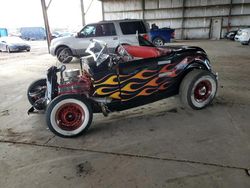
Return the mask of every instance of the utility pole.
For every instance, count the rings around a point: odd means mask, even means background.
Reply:
[[[43,13],[44,22],[46,34],[48,49],[49,54],[50,52],[50,48],[49,50],[50,46],[51,40],[50,34],[49,21],[48,23],[47,9],[46,5],[45,0],[41,0],[42,9]]]
[[[86,25],[85,24],[85,19],[84,6],[83,0],[80,0],[81,8],[82,22],[82,26]]]

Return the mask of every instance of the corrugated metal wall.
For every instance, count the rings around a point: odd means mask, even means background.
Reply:
[[[223,36],[229,25],[231,29],[235,29],[250,26],[250,0],[103,0],[104,19],[106,20],[131,18],[132,19],[145,19],[149,24],[156,23],[160,27],[170,27],[176,29],[176,38],[180,39],[211,38],[212,36],[213,24],[213,20],[219,20],[221,23],[221,30],[220,35]]]

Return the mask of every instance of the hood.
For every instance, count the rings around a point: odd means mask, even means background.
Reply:
[[[71,46],[72,42],[73,44],[76,39],[76,37],[74,36],[65,36],[63,37],[56,38],[51,41],[51,46],[52,48],[62,44],[65,45]]]
[[[67,41],[71,41],[75,39],[75,36],[65,36],[63,37],[55,38],[50,42],[53,43],[58,43],[60,40],[60,42],[63,41],[63,42]]]
[[[26,43],[22,42],[10,42],[12,43],[8,43],[8,45],[15,46],[30,46]]]

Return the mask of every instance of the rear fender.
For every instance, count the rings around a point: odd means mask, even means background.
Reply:
[[[198,60],[194,60],[196,61],[191,62],[185,69],[182,74],[179,80],[179,87],[180,85],[180,84],[186,75],[190,72],[195,69],[201,69],[211,71],[211,68],[207,65],[206,64],[204,61]]]
[[[211,69],[210,64],[209,66],[209,62],[206,58],[204,61],[200,60],[196,60],[192,62],[186,67],[184,72],[187,72],[185,71],[192,69],[190,70],[195,69],[202,69],[210,71]]]

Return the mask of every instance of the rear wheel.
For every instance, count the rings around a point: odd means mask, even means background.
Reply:
[[[72,62],[71,61],[73,58],[71,50],[67,47],[61,47],[57,50],[56,54],[57,56],[57,60],[58,58],[59,62],[67,64],[66,63]]]
[[[203,70],[194,70],[190,72],[184,77],[184,78],[180,86],[180,89],[179,94],[182,102],[184,106],[193,109],[198,110],[204,108],[210,104],[213,100],[216,94],[217,90],[217,82],[216,78],[211,72]]]
[[[165,42],[162,38],[158,37],[157,37],[153,40],[153,44],[156,46],[163,46]]]
[[[88,129],[91,124],[93,116],[92,109],[90,104],[87,100],[87,99],[77,95],[63,95],[58,97],[53,100],[52,101],[48,107],[46,114],[46,118],[47,124],[50,130],[55,134],[61,137],[75,137],[81,135],[88,130]]]

